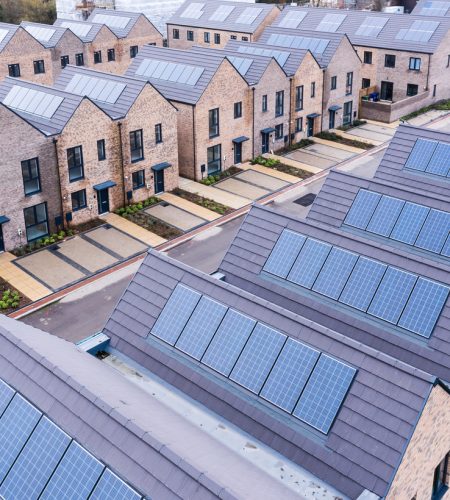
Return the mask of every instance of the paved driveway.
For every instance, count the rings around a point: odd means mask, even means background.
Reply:
[[[205,223],[206,220],[185,210],[165,202],[154,206],[146,210],[146,213],[161,220],[166,223],[179,229],[184,232],[189,231]]]
[[[397,128],[387,127],[377,124],[367,123],[365,124],[351,129],[345,132],[348,134],[355,136],[355,140],[359,137],[367,139],[371,139],[383,143],[390,140],[395,133]]]
[[[356,153],[340,148],[334,147],[330,145],[316,143],[309,146],[291,152],[286,155],[286,157],[320,169],[326,169],[334,166],[356,155]]]

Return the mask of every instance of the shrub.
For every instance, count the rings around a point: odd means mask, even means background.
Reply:
[[[14,290],[8,289],[1,294],[0,307],[1,310],[12,309],[14,309],[18,307],[20,303],[20,296],[18,292]]]

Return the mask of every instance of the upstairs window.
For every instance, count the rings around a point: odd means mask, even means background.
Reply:
[[[9,76],[11,77],[15,77],[17,78],[21,76],[20,67],[20,65],[18,64],[10,64],[9,66],[8,64]]]
[[[316,90],[315,82],[312,82],[311,85],[311,98],[314,98],[315,96],[315,88]]]
[[[337,87],[337,76],[332,76],[331,79],[331,84],[330,88],[331,90],[335,90]]]
[[[107,54],[108,62],[112,62],[116,60],[115,53],[115,49],[108,49]]]
[[[390,68],[395,68],[396,56],[391,54],[386,54],[385,57],[385,67]]]
[[[284,113],[284,91],[278,91],[277,93],[276,91],[275,110],[275,116],[278,117],[283,115]]]
[[[409,69],[412,70],[416,71],[420,71],[421,67],[421,58],[418,58],[410,57],[409,62]]]
[[[143,132],[144,131],[140,130],[130,132],[130,148],[131,162],[133,163],[144,159],[143,138]]]
[[[262,112],[267,112],[268,110],[268,97],[267,95],[263,95],[262,98]]]
[[[206,43],[210,43],[210,33],[208,32],[204,32],[204,42]]]
[[[353,72],[348,72],[346,76],[346,95],[348,95],[352,94],[353,80]]]
[[[299,111],[303,109],[303,102],[304,90],[304,86],[302,85],[296,87],[295,102],[295,107],[296,111]]]
[[[220,44],[220,34],[216,33],[214,35],[214,43],[216,44]]]
[[[82,150],[82,146],[78,146],[71,148],[67,149],[67,158],[69,173],[69,181],[73,182],[84,178],[84,166]]]
[[[41,191],[40,179],[39,164],[38,158],[35,158],[27,160],[21,162],[21,166],[24,188],[25,195],[28,196],[37,193]]]
[[[45,65],[44,60],[37,60],[33,62],[34,72],[34,74],[41,74],[45,73]]]
[[[84,66],[84,57],[83,53],[77,53],[75,56],[76,67],[77,66]]]
[[[179,39],[180,37],[179,29],[173,29],[173,39]]]
[[[101,161],[102,161],[106,159],[106,155],[105,140],[103,139],[97,141],[97,146],[98,160]]]
[[[364,52],[363,62],[366,64],[372,64],[372,52],[370,51],[364,51]]]
[[[102,55],[101,51],[95,51],[94,54],[94,64],[98,64],[102,63]]]
[[[192,30],[188,30],[187,33],[187,40],[190,41],[194,41],[194,32]]]
[[[163,142],[162,129],[162,124],[156,124],[155,127],[155,140],[156,144],[162,143]]]
[[[138,46],[131,46],[130,49],[130,58],[135,58],[138,54],[139,50]]]
[[[242,103],[241,101],[239,102],[234,103],[234,117],[235,119],[243,117],[242,116]]]
[[[219,135],[219,108],[214,108],[216,109],[209,110],[209,137],[211,138],[215,137]]]
[[[68,55],[64,55],[66,56],[61,56],[61,68],[65,68],[66,66],[70,64],[70,60]]]

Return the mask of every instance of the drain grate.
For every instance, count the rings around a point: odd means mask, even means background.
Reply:
[[[310,206],[314,201],[316,197],[316,194],[310,193],[294,201],[294,203],[298,204],[305,207]]]

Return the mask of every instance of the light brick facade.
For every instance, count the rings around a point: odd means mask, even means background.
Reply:
[[[49,49],[52,61],[52,67],[45,71],[50,71],[51,75],[51,82],[53,83],[59,76],[62,70],[61,57],[64,56],[68,56],[71,63],[75,65],[75,60],[76,54],[84,54],[85,50],[85,45],[77,36],[67,29],[55,47]],[[84,55],[85,65],[86,63],[86,58]]]

